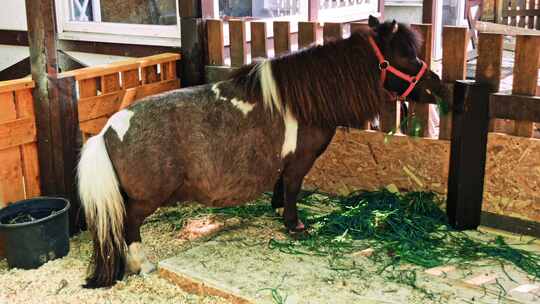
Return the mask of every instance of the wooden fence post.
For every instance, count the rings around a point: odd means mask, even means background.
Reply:
[[[442,41],[443,50],[442,65],[442,81],[446,83],[455,83],[453,81],[465,79],[466,75],[467,46],[468,42],[468,30],[464,27],[446,26],[443,28]],[[450,112],[440,117],[439,132],[439,139],[446,140],[451,139],[452,125],[452,113]],[[451,107],[452,100],[450,96],[446,101]]]
[[[30,50],[31,72],[36,85],[33,92],[37,127],[38,144],[40,172],[42,191],[43,195],[57,193],[57,186],[55,182],[55,174],[53,156],[53,140],[51,132],[51,107],[49,97],[49,76],[56,77],[58,72],[56,40],[54,13],[54,0],[35,1],[33,0],[26,0],[26,5],[28,29],[28,37]]]
[[[71,233],[75,233],[84,228],[85,224],[84,216],[81,212],[81,207],[78,195],[76,181],[76,172],[81,143],[79,136],[80,132],[78,126],[78,99],[77,95],[76,82],[74,77],[67,77],[63,78],[54,78],[50,80],[50,84],[57,89],[51,91],[51,103],[58,114],[53,121],[54,146],[55,164],[58,170],[57,175],[58,181],[62,196],[69,199],[71,203],[71,207],[69,211],[70,229]]]
[[[298,45],[299,49],[307,47],[317,42],[317,23],[315,22],[299,22],[298,27]]]
[[[448,181],[447,212],[449,222],[455,229],[475,229],[480,223],[482,204],[489,118],[489,105],[490,89],[488,85],[467,81],[456,81],[454,88],[452,127],[452,135],[449,174]]]
[[[515,63],[513,73],[513,77],[512,94],[534,96],[536,92],[538,75],[538,64],[540,57],[540,37],[536,36],[531,36],[519,35],[516,39]],[[527,121],[516,121],[514,135],[526,137],[532,137],[533,133],[533,122]]]
[[[239,67],[247,63],[248,55],[247,35],[246,28],[246,22],[243,20],[229,20],[229,34],[230,48],[231,66],[235,67]]]
[[[426,103],[418,103],[410,101],[408,115],[410,119],[413,115],[417,120],[415,121],[419,123],[421,132],[420,137],[427,137],[429,132],[430,110],[431,105]],[[416,30],[420,34],[423,39],[424,43],[420,51],[419,57],[427,63],[429,69],[431,67],[432,55],[432,24],[412,24],[411,27]],[[413,120],[409,120],[408,129],[409,134],[414,134],[413,128],[417,127],[413,124]]]
[[[268,58],[267,41],[267,31],[266,22],[260,22],[254,21],[250,23],[251,37],[251,54],[252,60],[256,58]]]
[[[182,57],[180,64],[182,86],[187,86],[196,85],[204,83],[205,77],[204,69],[205,63],[205,46],[206,44],[204,22],[201,16],[200,4],[198,0],[179,0],[180,25],[181,29]]]
[[[499,34],[485,33],[479,33],[478,40],[478,54],[476,72],[475,78],[477,82],[485,84],[489,86],[492,92],[497,92],[499,89],[501,74],[501,67],[503,52],[503,35]],[[504,129],[507,123],[503,120],[494,118],[490,120],[489,132],[497,132]]]
[[[277,56],[291,52],[290,21],[273,21],[274,46],[275,56]]]

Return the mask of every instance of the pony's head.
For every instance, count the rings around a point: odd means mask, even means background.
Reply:
[[[424,63],[418,57],[422,41],[418,33],[405,24],[398,23],[394,20],[381,23],[377,18],[370,15],[368,25],[374,33],[375,41],[386,61],[393,67],[400,71],[413,77],[419,74]],[[422,100],[433,103],[437,103],[437,97],[443,97],[446,92],[439,76],[432,71],[427,69],[420,78],[412,90],[408,95],[412,100]],[[384,87],[389,91],[401,96],[410,87],[410,82],[407,81],[393,73],[387,71]]]

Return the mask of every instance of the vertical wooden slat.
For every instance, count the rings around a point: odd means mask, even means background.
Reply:
[[[39,166],[37,143],[29,143],[21,146],[20,148],[22,155],[22,161],[24,178],[25,194],[26,198],[32,198],[40,195]],[[35,120],[35,114],[33,106],[33,100],[32,91],[28,90],[20,90],[15,92],[18,117],[22,118],[30,117]]]
[[[525,25],[525,18],[524,14],[520,14],[519,20],[517,23],[518,26],[520,27],[524,27]],[[518,12],[519,11],[521,11],[525,10],[525,0],[517,0],[517,5],[519,8]]]
[[[255,58],[268,58],[267,41],[267,33],[266,22],[251,22],[250,27],[251,25],[251,52],[252,60]]]
[[[91,78],[89,79],[85,79],[78,81],[79,87],[79,97],[82,98],[88,97],[97,96],[97,78]],[[83,132],[82,133],[82,138],[83,142],[87,142],[86,141],[91,135],[91,134]]]
[[[120,81],[118,72],[113,74],[105,75],[101,77],[101,85],[102,93],[106,93],[113,92],[119,90],[120,90]]]
[[[535,27],[535,20],[534,22],[535,16],[530,15],[528,18],[527,28],[534,29]],[[538,1],[536,0],[526,0],[528,1],[529,9],[534,9],[535,7],[535,1]]]
[[[206,24],[207,28],[207,35],[208,57],[209,65],[224,65],[224,45],[223,24],[221,20],[207,20]]]
[[[380,131],[387,133],[388,132],[396,132],[398,127],[400,124],[400,104],[394,100],[387,100],[382,104],[381,111],[379,117]]]
[[[167,62],[161,63],[161,79],[162,81],[175,79],[177,78],[176,71],[176,62],[174,61],[170,61],[172,62]]]
[[[540,53],[540,36],[529,36],[521,35],[516,38],[515,61],[513,73],[513,82],[512,93],[522,95],[535,95],[536,91],[538,76],[538,65]],[[528,137],[532,137],[533,133],[533,123],[526,121],[516,121],[515,130],[514,134],[518,136]]]
[[[501,67],[503,52],[503,35],[499,34],[483,33],[479,33],[478,54],[476,72],[475,78],[477,82],[488,85],[491,91],[494,92],[498,91],[500,83],[501,73]],[[489,129],[492,132],[498,132],[502,131],[507,123],[501,119],[491,119]]]
[[[79,94],[81,98],[88,97],[96,96],[97,94],[97,78],[91,78],[89,79],[80,80],[79,83]]]
[[[245,21],[241,20],[230,20],[229,23],[230,50],[231,61],[231,65],[235,67],[241,66],[247,63],[247,57],[248,53],[247,46],[247,40],[246,25]]]
[[[273,25],[274,41],[274,50],[276,56],[282,54],[287,53],[291,51],[290,23],[289,21],[274,21]]]
[[[14,202],[18,200],[24,199],[24,188],[22,175],[23,173],[21,156],[19,147],[11,147],[13,148],[0,149],[0,176],[0,180],[3,196],[0,200],[5,203],[8,202]],[[0,123],[17,119],[17,115],[14,92],[7,92],[5,93],[0,93]]]
[[[466,27],[460,27],[446,26],[443,28],[442,41],[443,50],[442,65],[442,81],[448,83],[452,83],[457,80],[465,79],[466,75],[466,60],[468,37],[468,32]],[[448,113],[447,115],[440,117],[440,122],[439,139],[449,140],[451,139],[452,117],[452,113]],[[452,101],[450,98],[444,101],[451,105]]]
[[[409,106],[408,117],[409,115],[408,126],[409,134],[417,135],[415,130],[418,123],[420,128],[420,136],[429,136],[430,104],[409,102]],[[426,62],[429,68],[431,65],[432,39],[432,28],[431,24],[414,24],[410,26],[420,34],[424,43],[420,50],[419,57]]]
[[[147,66],[142,68],[141,73],[142,80],[142,84],[148,84],[156,82],[159,80],[157,65],[150,65],[152,66]]]
[[[327,22],[324,24],[323,31],[323,39],[324,43],[334,40],[338,40],[343,38],[343,27],[342,23]]]
[[[304,48],[309,46],[317,42],[317,23],[315,22],[299,22],[298,27],[298,40],[299,48]]]
[[[516,10],[517,6],[517,0],[513,0],[510,2],[511,6],[511,10],[514,11]],[[516,21],[516,16],[512,16],[511,18],[510,16],[510,25],[512,26],[516,26],[517,22]]]
[[[140,70],[136,69],[135,70],[131,70],[125,71],[122,72],[122,89],[126,89],[138,86],[140,85],[139,76],[139,71]]]

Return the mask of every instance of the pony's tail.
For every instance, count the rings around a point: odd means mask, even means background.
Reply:
[[[95,288],[109,286],[122,279],[125,271],[126,247],[124,236],[124,228],[125,208],[117,177],[107,151],[102,132],[88,140],[83,148],[78,166],[78,188],[81,201],[84,207],[87,224],[92,234],[94,246],[93,261],[90,267],[90,274],[84,287],[89,288]]]

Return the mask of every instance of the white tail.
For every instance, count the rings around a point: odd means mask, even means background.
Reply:
[[[124,223],[125,209],[122,195],[120,191],[119,183],[112,164],[108,154],[103,136],[104,132],[90,138],[83,147],[80,160],[78,166],[78,185],[80,198],[84,207],[87,223],[90,229],[94,231],[98,244],[101,249],[115,245],[116,248],[125,248],[124,234],[123,227]]]

